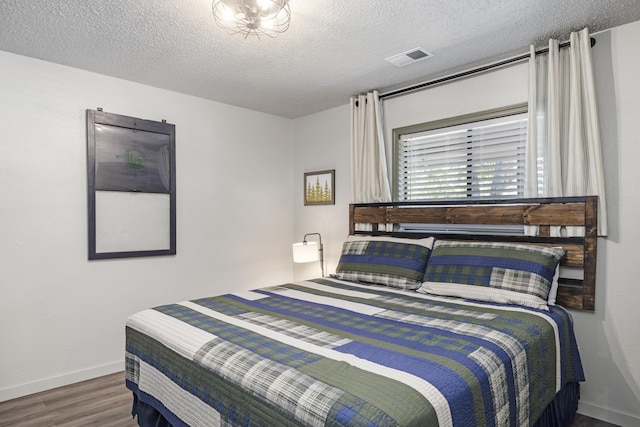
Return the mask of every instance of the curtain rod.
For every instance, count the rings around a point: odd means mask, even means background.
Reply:
[[[531,55],[527,53],[490,64],[471,69],[458,73],[428,81],[404,88],[390,91],[379,95],[379,99],[389,98],[424,89],[432,86],[477,74],[514,63],[528,59]],[[535,51],[535,55],[548,53],[549,49],[550,48],[546,47]],[[569,46],[571,42],[567,41],[558,45],[562,48]],[[590,37],[590,44],[592,48],[596,43],[596,38]]]

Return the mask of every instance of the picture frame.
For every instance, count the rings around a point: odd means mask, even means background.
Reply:
[[[176,172],[175,149],[175,125],[160,121],[154,121],[104,112],[100,108],[96,110],[86,110],[87,136],[88,244],[88,260],[171,255],[176,255]]]
[[[326,170],[304,173],[303,191],[304,195],[304,206],[321,205],[335,205],[335,169],[331,170]]]

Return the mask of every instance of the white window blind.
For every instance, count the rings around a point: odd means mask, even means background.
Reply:
[[[466,198],[487,199],[524,197],[524,184],[525,150],[527,127],[527,113],[522,113],[414,133],[400,134],[396,148],[396,190],[399,201]]]

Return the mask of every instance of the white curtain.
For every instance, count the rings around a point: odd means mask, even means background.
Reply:
[[[351,203],[391,202],[390,186],[388,177],[382,121],[382,110],[378,92],[374,91],[366,94],[351,98]],[[371,226],[364,224],[356,224],[357,230],[371,230]],[[389,225],[380,225],[384,228],[389,229]]]
[[[351,98],[351,203],[391,202],[390,184],[388,178],[382,122],[382,111],[378,92],[374,91],[366,94]]]
[[[529,125],[527,139],[525,197],[599,195],[598,235],[607,235],[607,221],[602,154],[592,64],[589,32],[586,28],[578,33],[571,33],[570,40],[571,46],[561,51],[557,40],[549,40],[549,55],[536,55],[532,45],[529,63]],[[582,235],[585,231],[580,227],[567,227],[567,235]],[[537,175],[537,162],[544,162],[544,173],[541,177]],[[552,235],[560,235],[561,230],[557,226],[551,230]],[[533,228],[527,228],[527,234],[533,234]]]

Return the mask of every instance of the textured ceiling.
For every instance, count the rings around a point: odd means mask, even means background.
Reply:
[[[640,0],[584,0],[290,0],[292,19],[289,30],[276,38],[244,39],[239,35],[229,35],[214,23],[210,0],[50,0],[46,1],[2,0],[0,4],[0,50],[6,51],[289,118],[295,118],[347,103],[349,96],[372,89],[386,91],[527,51],[529,44],[544,45],[550,37],[566,40],[570,31],[589,27],[592,33],[640,19]],[[394,67],[383,59],[419,46],[433,53],[433,57],[402,68]]]

